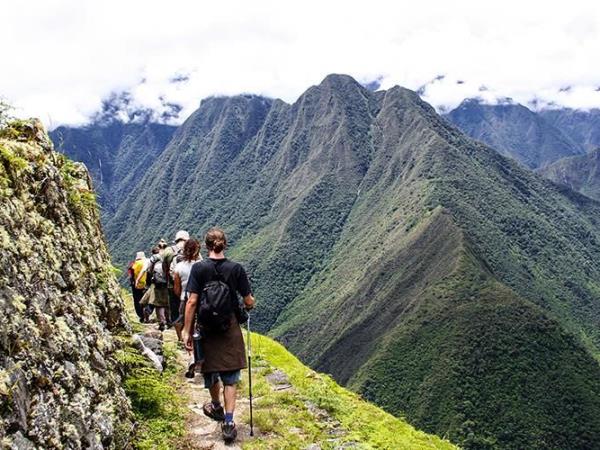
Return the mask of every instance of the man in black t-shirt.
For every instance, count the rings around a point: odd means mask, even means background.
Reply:
[[[235,440],[237,433],[233,419],[237,385],[241,378],[241,369],[247,367],[243,337],[236,316],[232,313],[229,328],[224,333],[204,333],[201,343],[204,356],[204,361],[201,369],[205,382],[205,387],[209,389],[212,401],[203,405],[203,410],[206,415],[218,421],[223,421],[222,428],[224,440],[229,443]],[[197,263],[192,267],[187,287],[190,296],[186,306],[183,339],[188,351],[193,351],[192,329],[200,296],[206,284],[216,279],[215,269],[222,276],[234,296],[238,294],[243,298],[245,309],[253,308],[255,302],[245,270],[240,264],[226,259],[223,252],[226,245],[226,237],[222,230],[213,227],[206,235],[205,242],[209,252],[208,259]],[[224,400],[225,410],[220,404],[220,381],[224,386]]]

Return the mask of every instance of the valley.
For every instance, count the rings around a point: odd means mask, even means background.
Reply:
[[[249,268],[259,305],[254,322],[313,368],[330,374],[338,381],[426,431],[447,437],[465,448],[543,448],[549,441],[561,448],[588,448],[600,441],[600,368],[598,361],[600,341],[600,203],[548,181],[486,145],[463,134],[412,91],[397,86],[384,91],[371,92],[347,75],[330,75],[291,104],[254,95],[207,98],[181,126],[103,223],[115,263],[122,266],[137,252],[182,228],[199,237],[212,225],[221,225],[231,238],[229,255]],[[585,146],[563,132],[546,131],[551,126],[532,118],[543,138],[523,147],[523,155],[531,155],[530,148],[549,147],[525,165],[537,167],[565,155],[583,155]],[[505,136],[522,136],[509,128]],[[518,139],[511,148],[519,150]]]

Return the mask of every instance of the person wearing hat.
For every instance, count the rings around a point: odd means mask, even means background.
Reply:
[[[136,252],[135,260],[131,267],[133,281],[131,285],[135,311],[142,323],[144,321],[143,308],[140,302],[144,294],[146,287],[146,274],[144,270],[146,263],[145,255],[143,251]]]
[[[171,325],[175,324],[179,316],[180,297],[175,293],[174,286],[174,276],[173,272],[175,265],[183,259],[183,247],[190,237],[188,232],[184,230],[179,230],[175,236],[175,244],[166,248],[163,254],[163,262],[167,276],[167,284],[169,296],[169,324]],[[182,327],[176,325],[175,328],[179,341],[182,341],[181,331]]]

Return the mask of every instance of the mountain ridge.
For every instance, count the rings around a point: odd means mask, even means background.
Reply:
[[[600,109],[594,108],[587,110],[567,108],[547,108],[538,112],[543,118],[554,126],[560,129],[568,135],[588,152],[591,152],[600,146]]]
[[[598,352],[600,315],[596,281],[600,276],[600,205],[561,189],[459,132],[410,90],[398,87],[372,93],[347,76],[333,75],[307,90],[293,105],[249,96],[202,103],[143,179],[144,190],[137,188],[106,226],[114,253],[120,262],[157,239],[182,227],[199,237],[210,225],[222,225],[230,237],[231,257],[242,261],[253,277],[256,297],[260,299],[254,323],[284,342],[305,361],[323,369],[398,415],[404,415],[424,429],[448,436],[468,448],[521,448],[538,446],[549,439],[566,446],[571,442],[590,443],[600,439],[593,418],[600,408],[592,393],[600,390],[594,379],[600,368],[589,352]],[[546,342],[545,362],[572,353],[571,367],[552,369],[562,389],[554,390],[540,367],[530,364],[540,338]],[[533,389],[510,377],[489,385],[495,374],[512,371],[511,360],[504,357],[521,345],[523,378],[530,383],[539,378],[547,392]],[[543,406],[560,407],[563,401],[586,404],[575,423]],[[483,370],[486,378],[459,377],[473,370]],[[521,409],[539,417],[530,427]],[[480,396],[489,400],[476,408],[460,406],[475,403]],[[461,348],[476,348],[482,362]],[[436,352],[436,345],[447,350],[452,357]],[[405,378],[388,378],[389,373],[399,373]]]
[[[561,159],[543,168],[538,171],[541,175],[550,180],[568,187],[573,190],[581,193],[595,200],[600,201],[600,147],[584,155]]]
[[[487,144],[496,149],[502,154],[518,161],[528,168],[533,169],[544,166],[563,157],[585,154],[585,150],[582,144],[574,139],[564,130],[545,118],[542,114],[532,111],[519,103],[501,103],[496,105],[486,104],[478,99],[466,99],[460,105],[444,116],[466,134]]]

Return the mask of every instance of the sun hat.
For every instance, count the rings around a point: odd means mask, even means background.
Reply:
[[[181,230],[177,232],[175,236],[175,242],[179,242],[177,241],[182,240],[186,241],[189,240],[190,237],[188,232],[184,230]]]

